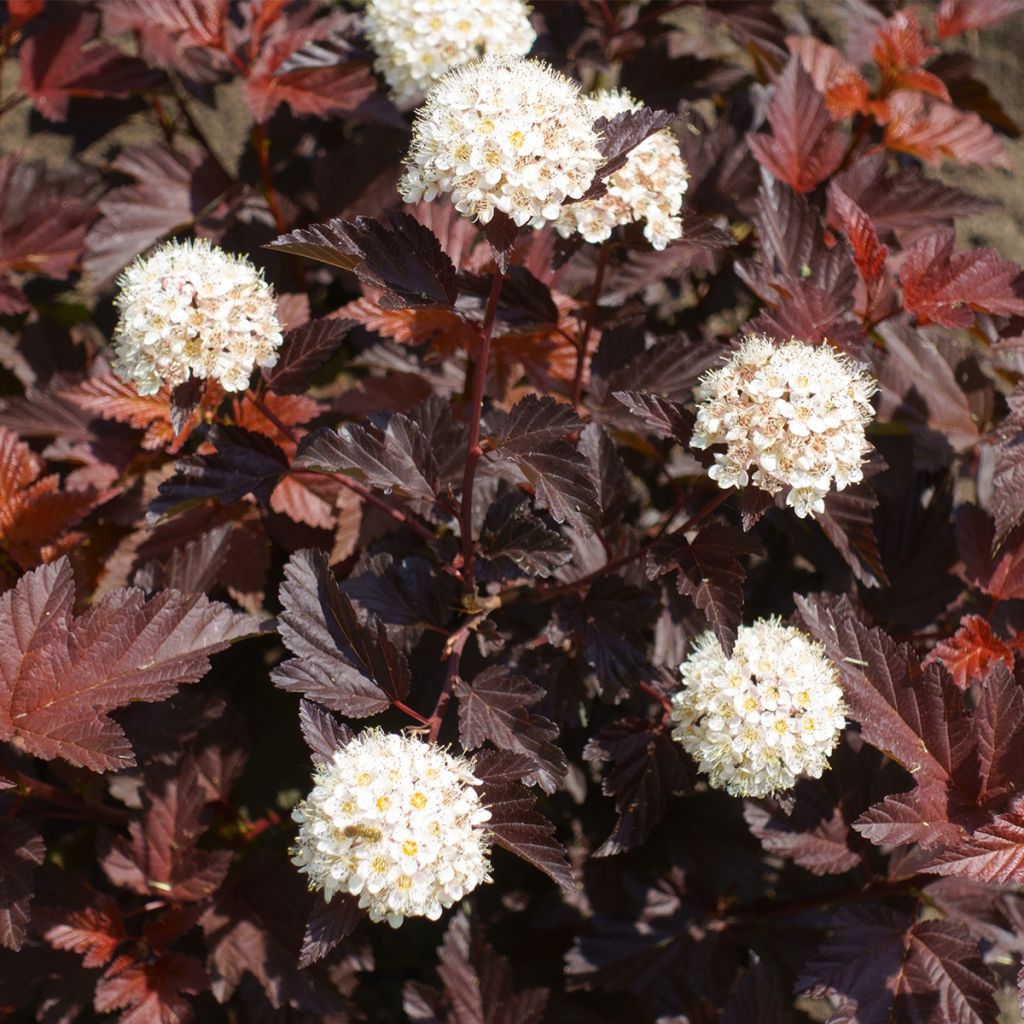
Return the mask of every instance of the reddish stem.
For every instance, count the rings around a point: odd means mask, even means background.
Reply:
[[[431,743],[436,741],[439,734],[455,683],[459,676],[459,671],[461,656],[469,635],[467,631],[459,636],[455,644],[451,646],[447,664],[445,680],[430,718],[427,723],[429,727],[428,737]]]
[[[369,488],[355,480],[340,473],[333,473],[332,476],[341,484],[361,497],[364,501],[380,510],[397,522],[409,528],[428,543],[433,543],[436,539],[436,535],[425,525],[406,513],[392,505],[376,494]]]
[[[480,446],[480,426],[491,340],[504,274],[498,267],[494,275],[481,329],[481,342],[474,367],[470,412],[469,435],[463,479],[460,518],[462,561],[462,574],[465,593],[471,593],[476,589],[473,563],[474,547],[472,533],[473,494],[476,469],[483,452]]]
[[[604,280],[610,252],[609,242],[605,241],[600,247],[592,290],[581,332],[577,344],[577,360],[573,384],[572,400],[574,409],[579,409],[582,395],[583,376],[589,339],[596,313],[597,306]]]
[[[252,389],[248,389],[245,394],[255,408],[287,438],[297,446],[299,439],[292,427],[284,423],[264,402]]]
[[[279,235],[287,232],[287,223],[284,219],[272,181],[270,162],[270,141],[263,125],[258,122],[253,126],[253,137],[259,164],[263,191]]]
[[[102,821],[108,824],[119,826],[127,822],[130,816],[127,812],[89,801],[75,794],[26,775],[19,771],[13,771],[4,766],[3,774],[16,784],[17,789],[27,798],[40,800],[73,810],[85,819]]]

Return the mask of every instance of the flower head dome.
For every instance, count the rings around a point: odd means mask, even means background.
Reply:
[[[824,498],[833,483],[839,490],[862,479],[862,463],[870,447],[864,432],[874,413],[870,401],[877,384],[861,367],[826,344],[812,345],[795,340],[779,345],[765,337],[753,336],[746,338],[723,367],[708,372],[701,380],[692,444],[699,449],[722,443],[727,451],[717,454],[709,475],[723,488],[744,486],[749,482],[772,495],[788,487],[787,503],[801,517],[824,511]]]
[[[395,928],[407,917],[424,916],[436,920],[445,909],[489,878],[489,837],[481,825],[491,816],[476,793],[472,760],[452,755],[434,745],[409,736],[369,729],[356,736],[314,775],[314,789],[292,814],[300,826],[292,862],[309,877],[310,888],[321,889],[327,901],[338,891],[355,894],[374,922],[385,919]]]
[[[531,48],[536,38],[530,19],[530,8],[521,0],[368,0],[363,29],[377,56],[374,66],[384,77],[397,103],[416,103],[421,102],[431,87],[450,69],[476,60],[486,54],[524,56]]]
[[[227,391],[245,390],[255,365],[272,366],[283,337],[272,290],[248,258],[227,253],[202,239],[167,243],[148,256],[137,258],[118,279],[119,293],[115,300],[120,315],[112,338],[116,353],[115,372],[123,379],[133,383],[140,395],[155,394],[164,383],[175,387],[192,377],[216,378]]]
[[[677,724],[673,735],[709,777],[710,784],[738,796],[762,797],[791,787],[799,774],[819,778],[844,726],[845,709],[837,673],[822,647],[798,630],[774,619],[762,620],[740,628],[732,656],[728,657],[711,631],[698,637],[689,656],[680,667],[684,687],[673,697],[672,716]]]
[[[487,224],[498,209],[520,225],[539,226],[558,217],[565,199],[583,196],[602,160],[592,118],[574,83],[542,62],[517,58],[492,57],[451,71],[440,80],[416,115],[413,138],[399,190],[408,204],[449,192],[458,212]]]
[[[576,231],[588,242],[601,242],[609,237],[614,227],[644,220],[644,234],[653,247],[660,250],[682,235],[680,212],[683,196],[688,186],[688,170],[680,155],[678,143],[671,131],[665,129],[654,134],[632,150],[625,164],[608,178],[607,192],[599,198],[566,205],[555,225],[565,238]],[[601,116],[610,120],[620,113],[641,108],[642,104],[624,90],[599,92],[585,99],[594,121]]]

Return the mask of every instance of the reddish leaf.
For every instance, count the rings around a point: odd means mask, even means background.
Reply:
[[[856,68],[836,49],[811,36],[787,36],[786,42],[791,54],[799,59],[804,69],[810,76],[816,89],[823,94],[830,114],[836,120],[841,120],[858,113],[866,113],[868,109],[870,90],[867,82]]]
[[[126,1010],[119,1019],[120,1024],[183,1024],[193,1017],[192,1002],[185,996],[201,994],[209,989],[209,980],[201,962],[190,954],[170,953],[140,963],[127,956],[116,960],[97,983],[93,1008],[100,1014],[118,1010]]]
[[[866,213],[844,193],[834,180],[828,190],[830,212],[834,211],[838,224],[850,243],[853,253],[853,258],[865,286],[867,298],[863,315],[863,319],[873,319],[881,315],[883,307],[887,305],[885,292],[892,292],[885,279],[885,270],[888,247],[880,243],[877,231]]]
[[[999,600],[1011,600],[1024,597],[1024,534],[1015,530],[997,545],[993,518],[976,505],[964,504],[957,510],[956,523],[957,547],[964,565],[963,576],[968,582]]]
[[[751,536],[729,525],[713,524],[703,526],[692,541],[676,534],[660,542],[651,552],[648,573],[651,578],[673,569],[679,570],[676,581],[680,593],[690,598],[705,615],[717,638],[727,652],[731,651],[741,619],[743,598],[742,587],[747,572],[738,558],[760,552],[760,544]]]
[[[906,308],[914,314],[920,324],[935,323],[954,328],[970,327],[975,321],[974,311],[1003,315],[1024,315],[1024,291],[1021,286],[1021,268],[1015,263],[1002,259],[994,249],[984,247],[954,253],[955,236],[953,230],[942,230],[922,238],[908,253],[900,273]]]
[[[107,713],[130,702],[162,700],[172,694],[178,685],[198,681],[209,668],[209,656],[255,630],[254,622],[200,595],[186,596],[167,590],[147,602],[138,590],[117,590],[96,602],[87,614],[73,618],[74,586],[70,563],[63,559],[24,575],[15,588],[0,597],[0,633],[16,640],[0,649],[0,738],[8,740],[16,736],[28,751],[44,759],[60,758],[95,771],[115,771],[134,764],[134,756],[123,732]]]
[[[996,460],[993,473],[991,506],[995,522],[996,540],[1001,543],[1020,521],[1024,510],[1024,388],[1019,387],[1006,398],[1011,412],[997,429],[995,438]],[[1024,584],[1018,584],[1015,579],[1011,587],[1024,597]],[[1006,584],[1001,581],[999,588],[1001,593],[1007,590]],[[1019,539],[1010,550],[1015,551],[1021,546]]]
[[[835,171],[841,162],[846,146],[844,138],[834,127],[823,97],[798,58],[793,56],[776,82],[775,91],[768,109],[768,121],[772,129],[772,135],[748,134],[747,141],[757,160],[775,176],[798,192],[808,192]]]
[[[531,763],[520,754],[485,750],[476,756],[475,775],[483,781],[480,791],[481,801],[492,814],[486,826],[496,844],[531,864],[550,877],[565,891],[571,893],[576,890],[564,847],[554,838],[555,827],[548,820],[534,810],[535,797],[518,780],[531,770]]]
[[[940,39],[993,25],[1020,12],[1022,8],[1021,0],[942,0],[936,15],[936,30]]]
[[[914,11],[910,9],[896,12],[879,30],[878,39],[873,48],[873,54],[883,80],[883,89],[886,93],[900,87],[928,92],[948,102],[950,98],[944,83],[934,75],[922,69],[924,63],[940,51],[926,45],[923,31]]]
[[[277,621],[282,640],[295,657],[274,668],[272,680],[281,689],[302,694],[326,707],[352,717],[363,717],[381,712],[408,694],[411,676],[408,662],[387,636],[383,623],[374,618],[365,626],[360,623],[349,599],[338,587],[321,552],[306,550],[291,556],[279,595],[283,610]]]
[[[130,840],[117,836],[101,860],[104,871],[114,884],[145,896],[157,896],[177,902],[197,902],[205,899],[218,889],[227,872],[233,855],[228,850],[202,851],[195,845],[209,826],[208,804],[216,797],[203,782],[200,763],[190,753],[174,771],[152,770],[147,772],[147,788],[143,791],[144,811],[142,818],[129,824]],[[231,779],[224,779],[222,792],[225,796]]]
[[[35,868],[42,864],[45,857],[45,846],[41,835],[25,821],[5,816],[0,822],[0,945],[16,951],[20,950],[24,942],[30,917],[30,904],[34,895],[33,878]]]
[[[74,191],[76,182],[71,178],[59,179],[46,172],[43,165],[23,162],[13,155],[0,157],[0,271],[13,270],[65,280],[78,263],[87,230],[95,215],[92,205]],[[83,191],[83,182],[78,182],[77,191]]]
[[[553,793],[563,778],[567,769],[565,755],[552,741],[558,737],[559,727],[547,719],[531,713],[528,709],[544,697],[544,690],[527,679],[498,666],[490,666],[476,676],[470,684],[460,679],[454,691],[459,700],[460,739],[468,749],[476,749],[489,740],[498,749],[522,754],[530,763],[530,769],[521,779],[528,785],[539,785],[546,793]]]
[[[611,834],[595,852],[594,856],[612,856],[639,845],[645,841],[666,812],[670,795],[682,791],[688,784],[679,747],[665,732],[655,729],[646,720],[624,719],[604,728],[586,744],[583,754],[584,759],[596,763],[609,762],[611,766],[602,783],[602,793],[614,797],[618,819]]]
[[[447,1014],[442,1018],[452,1024],[540,1024],[547,1006],[549,994],[547,989],[539,988],[515,990],[511,965],[485,941],[479,923],[473,923],[461,912],[452,918],[445,935],[444,943],[438,951],[438,973],[444,985],[443,995],[416,983],[407,983],[405,991],[406,1010],[412,1020],[442,1020],[440,1006],[447,1007]],[[412,1007],[430,1005],[437,1017],[425,1017]]]
[[[1003,143],[990,127],[976,113],[962,111],[942,101],[915,91],[900,89],[887,98],[885,115],[879,118],[885,122],[885,145],[890,149],[911,154],[930,164],[937,165],[946,159],[988,167],[1011,168]]]
[[[818,998],[828,996],[839,1004],[833,1020],[869,1024],[985,1024],[996,1017],[995,993],[974,941],[963,927],[950,921],[932,920],[913,922],[897,910],[871,904],[841,910],[832,921],[833,931],[797,982],[797,989]]]
[[[119,947],[127,938],[123,919],[116,901],[106,894],[98,892],[93,894],[94,903],[80,908],[46,907],[37,911],[35,926],[49,944],[55,948],[76,953],[83,958],[83,966],[87,968],[102,967],[110,961]]]
[[[931,656],[942,661],[953,677],[954,682],[962,689],[968,688],[971,683],[984,676],[993,662],[1002,661],[1008,668],[1013,669],[1014,655],[1010,646],[994,635],[988,622],[979,615],[969,615],[962,618],[960,627],[952,637],[937,644]]]
[[[962,877],[979,883],[1019,886],[1024,882],[1024,805],[1018,800],[1003,814],[996,815],[990,823],[983,825],[962,841],[939,850],[920,866],[922,870],[940,875]]]
[[[38,111],[50,121],[65,120],[70,97],[126,98],[133,91],[151,87],[163,77],[137,58],[130,57],[108,43],[94,43],[99,33],[99,14],[78,6],[49,22],[36,34],[27,38],[20,50],[21,75],[18,86],[32,101]]]
[[[102,217],[91,228],[86,238],[85,273],[95,289],[104,286],[137,255],[170,233],[193,225],[206,211],[211,210],[230,183],[213,159],[198,152],[182,155],[160,145],[126,147],[113,162],[112,168],[136,179],[138,184],[119,187],[108,193],[98,204]]]

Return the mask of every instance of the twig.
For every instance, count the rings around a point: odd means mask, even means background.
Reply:
[[[606,240],[600,247],[592,290],[582,328],[577,344],[577,360],[573,384],[572,400],[574,409],[578,410],[582,395],[583,373],[586,360],[587,348],[597,309],[598,302],[603,285],[610,252],[610,243]]]
[[[276,228],[279,234],[284,234],[287,230],[287,224],[281,211],[276,192],[273,185],[270,164],[270,140],[262,123],[256,122],[253,127],[253,139],[257,154],[260,169],[263,192],[274,220]]]
[[[71,792],[60,789],[47,783],[3,766],[0,771],[16,785],[16,791],[20,791],[25,798],[40,800],[75,811],[81,817],[91,820],[103,821],[108,824],[119,826],[130,820],[130,815],[126,812],[87,800]]]
[[[477,465],[483,453],[479,443],[480,437],[480,428],[491,338],[504,276],[499,267],[495,272],[481,330],[481,342],[474,368],[470,414],[469,435],[463,479],[460,521],[462,560],[462,573],[465,593],[472,593],[475,589],[473,562],[474,547],[472,533],[473,493]]]

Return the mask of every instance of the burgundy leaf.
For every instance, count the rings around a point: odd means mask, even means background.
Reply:
[[[150,1021],[162,1024],[182,1024],[192,1018],[193,1008],[187,995],[197,995],[209,989],[209,979],[201,961],[190,955],[179,953],[168,953],[143,962],[136,962],[130,957],[119,957],[97,983],[94,1004],[97,1013],[106,1013],[116,1010],[127,1010],[119,1019],[127,1024],[139,1024]]]
[[[509,491],[488,507],[479,539],[480,552],[485,561],[478,574],[486,579],[505,579],[533,576],[547,577],[571,559],[571,551],[568,543],[561,534],[553,530],[531,511],[524,495],[516,491]]]
[[[0,945],[15,951],[20,950],[24,942],[30,917],[30,905],[34,894],[33,879],[35,868],[42,864],[45,856],[45,847],[42,837],[27,821],[5,816],[0,822]]]
[[[822,946],[797,983],[797,988],[817,997],[828,996],[839,1002],[838,1013],[829,1019],[860,1024],[948,1024],[951,1020],[968,1024],[985,1024],[996,1016],[994,990],[975,943],[961,926],[950,921],[932,920],[913,922],[896,910],[871,904],[841,910],[832,921],[833,935]]]
[[[275,667],[271,680],[281,689],[301,694],[326,707],[352,717],[363,717],[381,712],[408,694],[411,670],[404,656],[392,643],[379,619],[361,625],[347,596],[340,591],[322,552],[306,550],[291,556],[279,595],[283,610],[278,621],[280,636],[294,657]]]
[[[675,115],[667,111],[657,111],[643,107],[637,110],[622,111],[611,118],[599,117],[594,126],[600,137],[598,148],[605,160],[596,170],[592,183],[582,198],[586,200],[597,198],[607,191],[607,179],[625,164],[634,149],[653,134],[670,126],[676,120]]]
[[[791,53],[799,59],[804,69],[810,76],[816,89],[823,95],[830,114],[836,120],[841,120],[854,114],[867,112],[869,103],[870,87],[856,67],[845,58],[840,51],[811,36],[786,36],[786,44]]]
[[[145,896],[154,896],[182,902],[199,902],[211,895],[221,885],[233,857],[229,850],[202,851],[196,844],[211,823],[207,808],[214,796],[203,782],[200,766],[194,755],[188,753],[180,765],[170,770],[152,769],[147,772],[147,787],[143,795],[144,809],[142,818],[129,824],[130,839],[115,837],[100,862],[113,884]]]
[[[586,528],[593,514],[596,494],[585,459],[565,437],[581,429],[582,424],[570,406],[557,402],[548,396],[527,395],[513,407],[504,426],[494,441],[493,449],[496,454],[514,463],[534,489],[537,505],[548,510],[557,523],[568,521],[579,528]]]
[[[554,837],[555,827],[534,809],[535,797],[518,780],[531,769],[531,763],[522,754],[485,750],[476,756],[475,774],[482,782],[480,793],[482,803],[492,814],[485,826],[498,845],[531,864],[549,876],[566,892],[575,892],[575,885],[564,848]]]
[[[742,588],[746,573],[739,557],[760,552],[760,544],[750,535],[726,524],[704,525],[692,541],[675,534],[655,546],[650,555],[649,576],[656,576],[674,569],[678,570],[676,581],[680,593],[690,598],[704,614],[726,652],[730,652],[735,641],[742,614],[743,597]]]
[[[162,145],[126,147],[113,162],[113,169],[135,178],[138,183],[113,189],[97,204],[102,216],[90,229],[86,238],[85,273],[92,286],[98,289],[110,282],[133,258],[170,233],[191,226],[208,210],[212,209],[231,183],[212,158],[201,153],[179,154]]]
[[[426,306],[451,306],[458,293],[455,268],[431,230],[406,213],[391,213],[386,223],[362,216],[354,222],[335,220],[281,236],[266,247],[304,256],[357,272],[360,277],[383,289],[385,293],[378,303],[385,309]]]
[[[1002,542],[1019,522],[1024,511],[1024,409],[1024,389],[1019,387],[1007,397],[1011,414],[1000,424],[995,437],[996,457],[992,485],[992,511],[995,520],[996,540]],[[1020,596],[1024,596],[1024,586],[1015,582],[1013,588],[1021,591]],[[1008,591],[1007,586],[1000,581],[1000,596]]]
[[[352,730],[315,704],[302,698],[299,708],[299,721],[303,737],[310,749],[315,763],[330,762],[337,751],[346,745],[353,737]]]
[[[354,325],[355,321],[339,318],[324,318],[307,322],[287,332],[276,364],[271,368],[262,370],[262,376],[268,389],[279,394],[298,394],[308,391],[311,375],[331,357]]]
[[[60,758],[95,771],[116,771],[134,764],[134,756],[121,728],[109,716],[110,711],[134,701],[159,701],[173,694],[178,685],[198,681],[209,669],[209,655],[226,648],[233,640],[256,632],[255,622],[199,595],[186,596],[168,589],[146,602],[140,590],[116,590],[101,599],[83,616],[73,618],[74,584],[70,563],[65,558],[24,575],[15,588],[0,596],[0,632],[16,640],[0,649],[0,739],[18,738],[30,752],[45,759]]]
[[[82,957],[82,965],[87,968],[101,967],[107,964],[127,937],[123,917],[115,900],[102,892],[92,894],[95,903],[79,907],[49,907],[37,908],[34,927],[53,948],[75,952]]]
[[[451,1024],[541,1024],[550,995],[545,988],[515,989],[510,961],[496,953],[483,938],[479,923],[473,923],[463,913],[453,916],[445,935],[444,943],[438,951],[438,973],[444,986],[443,1001],[449,1009],[447,1020]],[[428,990],[425,994],[428,998],[434,994]]]
[[[281,478],[288,471],[288,460],[280,448],[266,437],[239,427],[215,425],[209,432],[207,440],[217,450],[212,454],[191,456],[177,462],[175,474],[160,484],[158,497],[150,504],[149,518],[152,523],[202,502],[213,499],[226,506],[239,501],[250,493],[265,503]]]
[[[798,192],[808,192],[837,169],[845,152],[846,140],[834,127],[825,100],[797,57],[792,57],[777,81],[767,116],[773,135],[748,134],[747,141],[756,158],[770,172]]]
[[[325,902],[320,894],[316,895],[305,931],[298,966],[303,969],[308,967],[325,956],[353,931],[364,916],[357,898],[346,893],[340,893],[335,895],[329,903]]]
[[[134,91],[154,86],[164,77],[137,58],[131,57],[107,43],[96,43],[99,26],[99,14],[84,8],[65,8],[63,14],[46,23],[40,31],[26,39],[20,51],[21,78],[18,86],[32,101],[38,111],[50,121],[65,120],[70,97],[126,98]]]
[[[470,682],[458,681],[454,691],[459,700],[460,739],[468,749],[477,749],[489,740],[497,749],[521,754],[529,760],[531,768],[521,779],[528,785],[539,785],[546,793],[553,793],[564,777],[567,767],[565,756],[553,742],[560,733],[556,724],[527,710],[544,697],[544,690],[527,679],[497,665],[485,669]]]
[[[623,719],[604,728],[586,744],[583,755],[590,762],[608,762],[611,766],[602,783],[604,795],[614,796],[618,818],[612,833],[595,852],[594,856],[612,856],[642,844],[666,813],[670,795],[687,788],[687,779],[679,746],[663,731],[655,728],[645,720]]]

